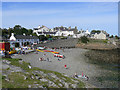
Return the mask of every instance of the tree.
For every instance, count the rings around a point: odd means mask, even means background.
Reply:
[[[80,39],[80,40],[82,43],[86,43],[90,41],[89,40],[86,36],[82,36]]]
[[[8,31],[8,35],[11,36],[11,33],[15,33],[14,32],[12,28],[9,28]]]
[[[108,38],[113,38],[115,36],[112,35]]]
[[[91,33],[100,33],[102,31],[98,30],[92,30]]]
[[[115,37],[116,39],[120,39],[119,38],[116,34]]]
[[[24,32],[27,36],[28,32],[29,31],[25,28],[21,28],[20,30],[21,32],[19,33],[22,33],[22,36]]]
[[[15,43],[15,47],[19,47],[19,43]]]
[[[33,31],[32,29],[28,29],[28,35],[32,35]]]
[[[38,36],[39,40],[42,41],[47,40],[47,37],[43,36],[45,35],[42,35]]]
[[[36,33],[32,33],[32,36],[37,36],[37,34]]]

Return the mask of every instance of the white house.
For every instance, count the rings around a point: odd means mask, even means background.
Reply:
[[[90,33],[88,30],[84,31],[85,30],[80,30],[78,34],[74,34],[73,37],[74,38],[79,38],[83,36],[87,36],[91,34]]]
[[[56,27],[52,30],[56,31],[55,37],[56,36],[73,36],[74,34],[75,28],[68,27],[70,28],[64,27]]]
[[[25,44],[23,43],[27,43],[27,42],[31,45],[33,45],[35,43],[39,43],[39,38],[35,36],[28,36],[24,34],[25,35],[14,35],[14,34],[13,32],[9,40],[11,47],[14,47],[15,45],[15,43],[19,43],[20,48],[21,47]]]
[[[107,32],[102,30],[101,32],[93,33],[91,34],[91,38],[96,39],[107,39],[107,38],[109,34],[107,33],[105,33]]]
[[[36,33],[37,35],[38,36],[43,35],[47,36],[45,35],[50,35],[54,36],[56,33],[54,30],[50,29],[47,27],[42,25],[42,26],[41,28],[39,24],[38,28],[34,28],[33,33]]]

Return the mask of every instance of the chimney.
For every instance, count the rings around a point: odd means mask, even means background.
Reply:
[[[69,28],[70,31],[71,27],[71,25]]]
[[[11,33],[11,36],[14,36],[14,33]]]
[[[40,24],[38,27],[39,30],[40,26]]]

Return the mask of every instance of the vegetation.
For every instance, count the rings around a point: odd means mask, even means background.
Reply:
[[[102,31],[98,30],[92,30],[91,33],[100,33]]]
[[[5,80],[6,76],[2,76],[2,88],[28,88],[28,85],[31,85],[31,88],[33,88],[35,84],[38,84],[43,86],[47,88],[55,88],[53,87],[48,87],[48,82],[43,82],[35,78],[36,79],[31,79],[30,76],[32,75],[34,77],[36,76],[32,73],[36,71],[41,71],[45,73],[46,74],[47,74],[51,73],[56,75],[57,77],[62,79],[62,77],[64,77],[66,82],[69,83],[73,83],[74,85],[74,83],[71,79],[77,80],[79,82],[78,87],[82,88],[84,87],[84,83],[83,83],[79,80],[72,78],[67,77],[60,73],[53,71],[46,70],[40,69],[36,67],[32,67],[31,69],[28,68],[28,64],[29,66],[30,64],[23,61],[22,65],[20,62],[19,64],[19,60],[22,60],[20,59],[4,58],[4,60],[9,60],[11,63],[11,65],[19,67],[20,67],[27,73],[19,72],[11,72],[8,76],[8,77],[10,80],[11,81],[7,81]],[[43,77],[53,82],[57,85],[59,86],[58,84],[59,83],[63,84],[58,80],[54,80],[56,79],[48,75],[46,76],[39,74],[37,75],[41,77],[43,78]],[[25,80],[24,81],[24,76],[27,76],[27,79]],[[60,86],[62,88],[64,87],[62,87]]]
[[[19,47],[19,43],[15,43],[15,47]]]
[[[79,40],[79,42],[84,43],[88,43],[89,41],[89,40],[86,36],[82,36]]]

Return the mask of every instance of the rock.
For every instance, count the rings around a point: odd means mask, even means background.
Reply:
[[[70,85],[74,88],[77,88],[77,85],[75,84]]]
[[[19,63],[22,64],[23,64],[23,60],[19,60]]]
[[[65,85],[65,88],[69,88],[69,84],[67,83],[63,84]]]
[[[46,79],[40,79],[40,81],[44,82],[48,82],[48,80]]]
[[[28,67],[30,70],[32,68],[29,64]]]
[[[57,84],[61,87],[63,86],[61,83]]]
[[[23,71],[20,67],[12,66],[14,65],[10,66],[11,67],[9,68],[15,72],[23,72]]]
[[[34,79],[34,76],[31,76],[31,79]]]
[[[64,75],[64,76],[69,77],[68,75]]]
[[[4,79],[9,82],[10,80],[7,78]]]
[[[77,80],[70,79],[74,82],[77,83],[79,83],[79,81]]]
[[[40,76],[36,76],[36,79],[41,79],[41,77]]]
[[[28,88],[31,88],[31,85],[28,85]]]
[[[6,63],[8,64],[12,63],[10,61],[6,60]]]
[[[39,88],[43,88],[43,86],[38,86]]]
[[[24,80],[29,79],[24,75],[23,74]]]
[[[6,69],[11,67],[10,66],[6,64],[2,64],[2,69]]]

